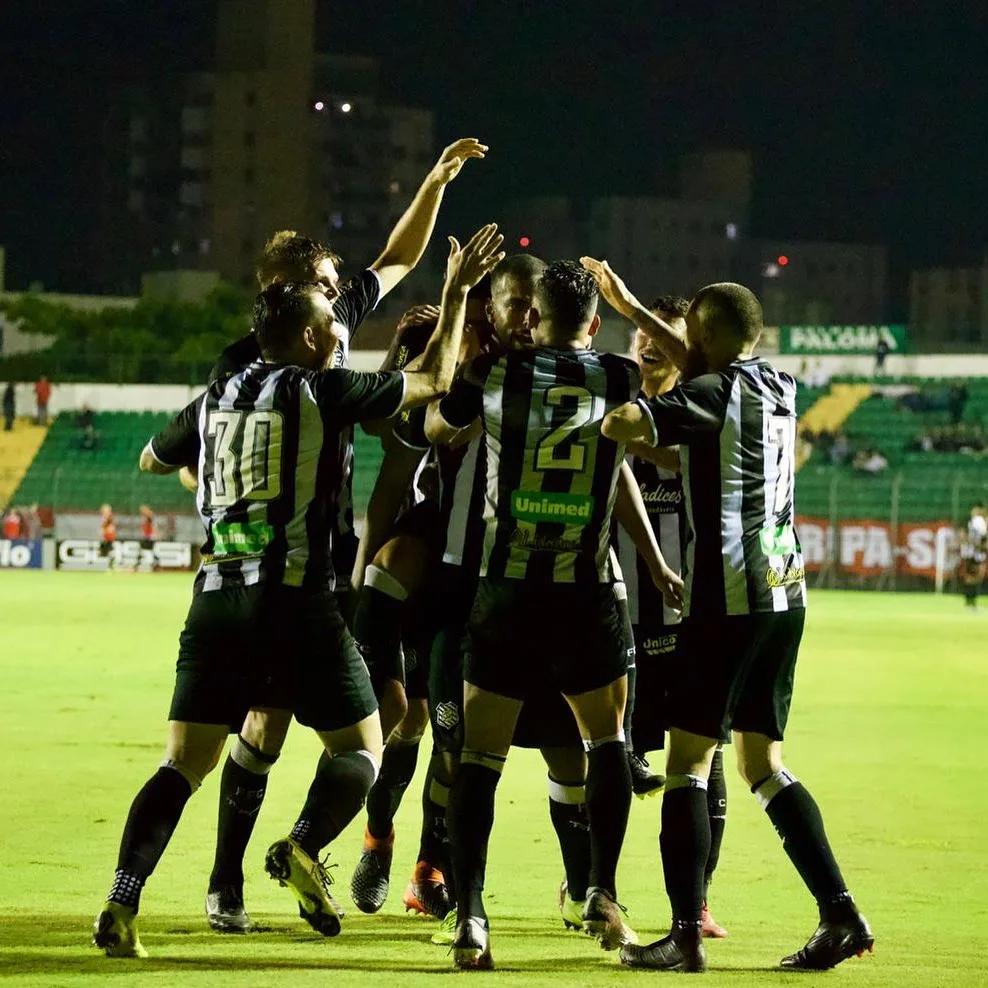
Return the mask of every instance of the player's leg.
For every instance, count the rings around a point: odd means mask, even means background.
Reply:
[[[394,818],[415,772],[421,738],[428,720],[427,704],[423,699],[409,700],[408,711],[385,745],[380,773],[367,798],[367,820],[362,853],[351,879],[351,895],[355,904],[362,912],[375,913],[382,907],[388,894],[394,838]]]
[[[710,828],[710,846],[704,871],[703,902],[701,917],[701,933],[705,938],[722,939],[728,936],[728,932],[713,919],[708,903],[710,885],[719,861],[720,851],[727,819],[727,790],[723,762],[724,749],[721,743],[714,752],[708,777],[707,804]]]
[[[352,624],[353,636],[372,674],[376,692],[382,697],[381,717],[386,739],[402,720],[407,708],[395,695],[394,681],[404,682],[404,669],[402,653],[402,619],[408,597],[423,585],[429,569],[430,553],[429,546],[419,535],[410,531],[394,536],[379,550],[365,572],[364,583],[359,592]],[[390,681],[388,690],[383,687],[386,681]]]
[[[169,715],[169,732],[164,761],[133,801],[121,843],[115,880],[106,905],[95,924],[93,942],[114,956],[143,956],[134,921],[142,888],[163,854],[189,798],[221,756],[232,716],[244,708],[244,670],[253,664],[255,640],[252,632],[259,589],[241,587],[194,594],[180,642],[175,684]]]
[[[510,746],[512,733],[523,703],[518,699],[488,691],[468,681],[464,685],[464,745],[457,774],[450,795],[447,820],[449,829],[457,894],[457,929],[453,949],[455,966],[465,968],[488,968],[492,966],[489,937],[489,928],[483,897],[489,839],[493,826],[496,791]]]
[[[252,927],[245,908],[243,890],[243,860],[265,795],[269,773],[279,756],[291,722],[291,712],[259,707],[248,712],[238,735],[231,746],[221,774],[215,856],[206,898],[207,919],[212,929],[225,933],[244,933]]]
[[[657,794],[661,789],[664,781],[663,777],[652,772],[644,755],[644,750],[636,746],[634,738],[634,720],[638,680],[636,632],[631,620],[627,597],[627,589],[623,583],[616,583],[614,589],[627,655],[627,672],[628,694],[623,723],[625,740],[632,780],[632,787],[635,795],[641,797]]]
[[[582,912],[590,882],[591,860],[590,827],[586,804],[587,757],[582,747],[542,747],[541,752],[548,769],[549,815],[559,843],[566,878],[560,889],[559,907],[566,929],[582,929]]]
[[[821,925],[803,949],[783,959],[782,966],[795,969],[825,969],[873,947],[873,937],[865,919],[859,914],[830,846],[819,807],[806,787],[783,765],[782,740],[789,712],[798,649],[803,630],[804,610],[759,616],[763,628],[758,650],[734,716],[735,737],[739,770],[782,839],[785,851],[818,905]]]
[[[104,950],[108,956],[147,957],[138,937],[135,920],[144,885],[155,869],[169,842],[189,798],[217,763],[226,740],[227,725],[179,722],[170,720],[165,758],[156,772],[143,786],[131,805],[121,840],[114,880],[103,908],[97,917],[93,929],[93,943]]]

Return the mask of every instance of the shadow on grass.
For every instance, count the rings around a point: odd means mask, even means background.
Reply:
[[[0,973],[55,977],[71,974],[111,974],[144,971],[209,971],[218,972],[316,970],[450,974],[453,966],[447,948],[433,946],[428,938],[438,925],[418,923],[397,917],[363,918],[337,938],[318,937],[299,925],[268,927],[262,932],[236,936],[215,934],[181,916],[152,917],[142,929],[142,938],[152,956],[146,960],[106,958],[88,944],[91,916],[62,914],[1,914],[0,920]],[[519,973],[574,972],[618,967],[615,954],[603,954],[593,943],[575,935],[567,938],[537,922],[496,924],[496,943],[521,937],[529,944],[540,935],[557,949],[573,952],[571,956],[547,956],[498,964],[498,971]]]

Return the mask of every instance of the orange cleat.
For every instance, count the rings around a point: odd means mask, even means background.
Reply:
[[[403,895],[402,901],[407,913],[434,917],[442,920],[450,910],[451,906],[448,892],[442,872],[428,861],[420,860],[416,864],[411,877]]]
[[[719,925],[713,918],[706,902],[703,902],[701,917],[701,932],[703,938],[722,939],[727,938],[729,935],[727,930]]]

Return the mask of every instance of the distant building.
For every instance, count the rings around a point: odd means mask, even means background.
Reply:
[[[434,159],[434,114],[430,111],[390,105],[379,96],[378,63],[372,59],[316,54],[314,0],[244,3],[240,0],[218,0],[216,59],[206,70],[172,77],[131,95],[126,122],[127,164],[123,190],[131,253],[123,262],[131,285],[146,269],[214,270],[228,280],[249,281],[255,256],[273,230],[291,228],[330,242],[346,260],[345,274],[371,262]],[[417,278],[405,294],[429,293],[428,279]]]
[[[749,216],[752,180],[752,156],[740,151],[701,151],[684,155],[679,162],[679,196],[600,197],[583,204],[559,197],[528,197],[511,203],[506,230],[511,249],[527,249],[545,258],[574,257],[586,253],[606,258],[644,298],[663,293],[690,295],[705,284],[733,279],[749,285],[763,299],[766,323],[879,323],[885,319],[887,300],[887,252],[884,247],[855,244],[755,240],[751,236]]]
[[[913,339],[933,349],[969,349],[972,344],[983,345],[988,344],[988,253],[979,264],[965,267],[924,269],[912,272],[910,283],[910,329]]]
[[[800,324],[833,325],[880,324],[887,318],[887,249],[883,246],[790,240],[782,241],[757,240],[746,245],[744,269],[739,279],[758,294],[763,305],[765,321],[770,325]]]

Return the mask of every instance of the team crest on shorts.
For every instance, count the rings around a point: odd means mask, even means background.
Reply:
[[[437,705],[436,712],[436,719],[439,726],[447,730],[451,730],[457,726],[460,720],[460,715],[458,706],[452,702],[443,702]]]

